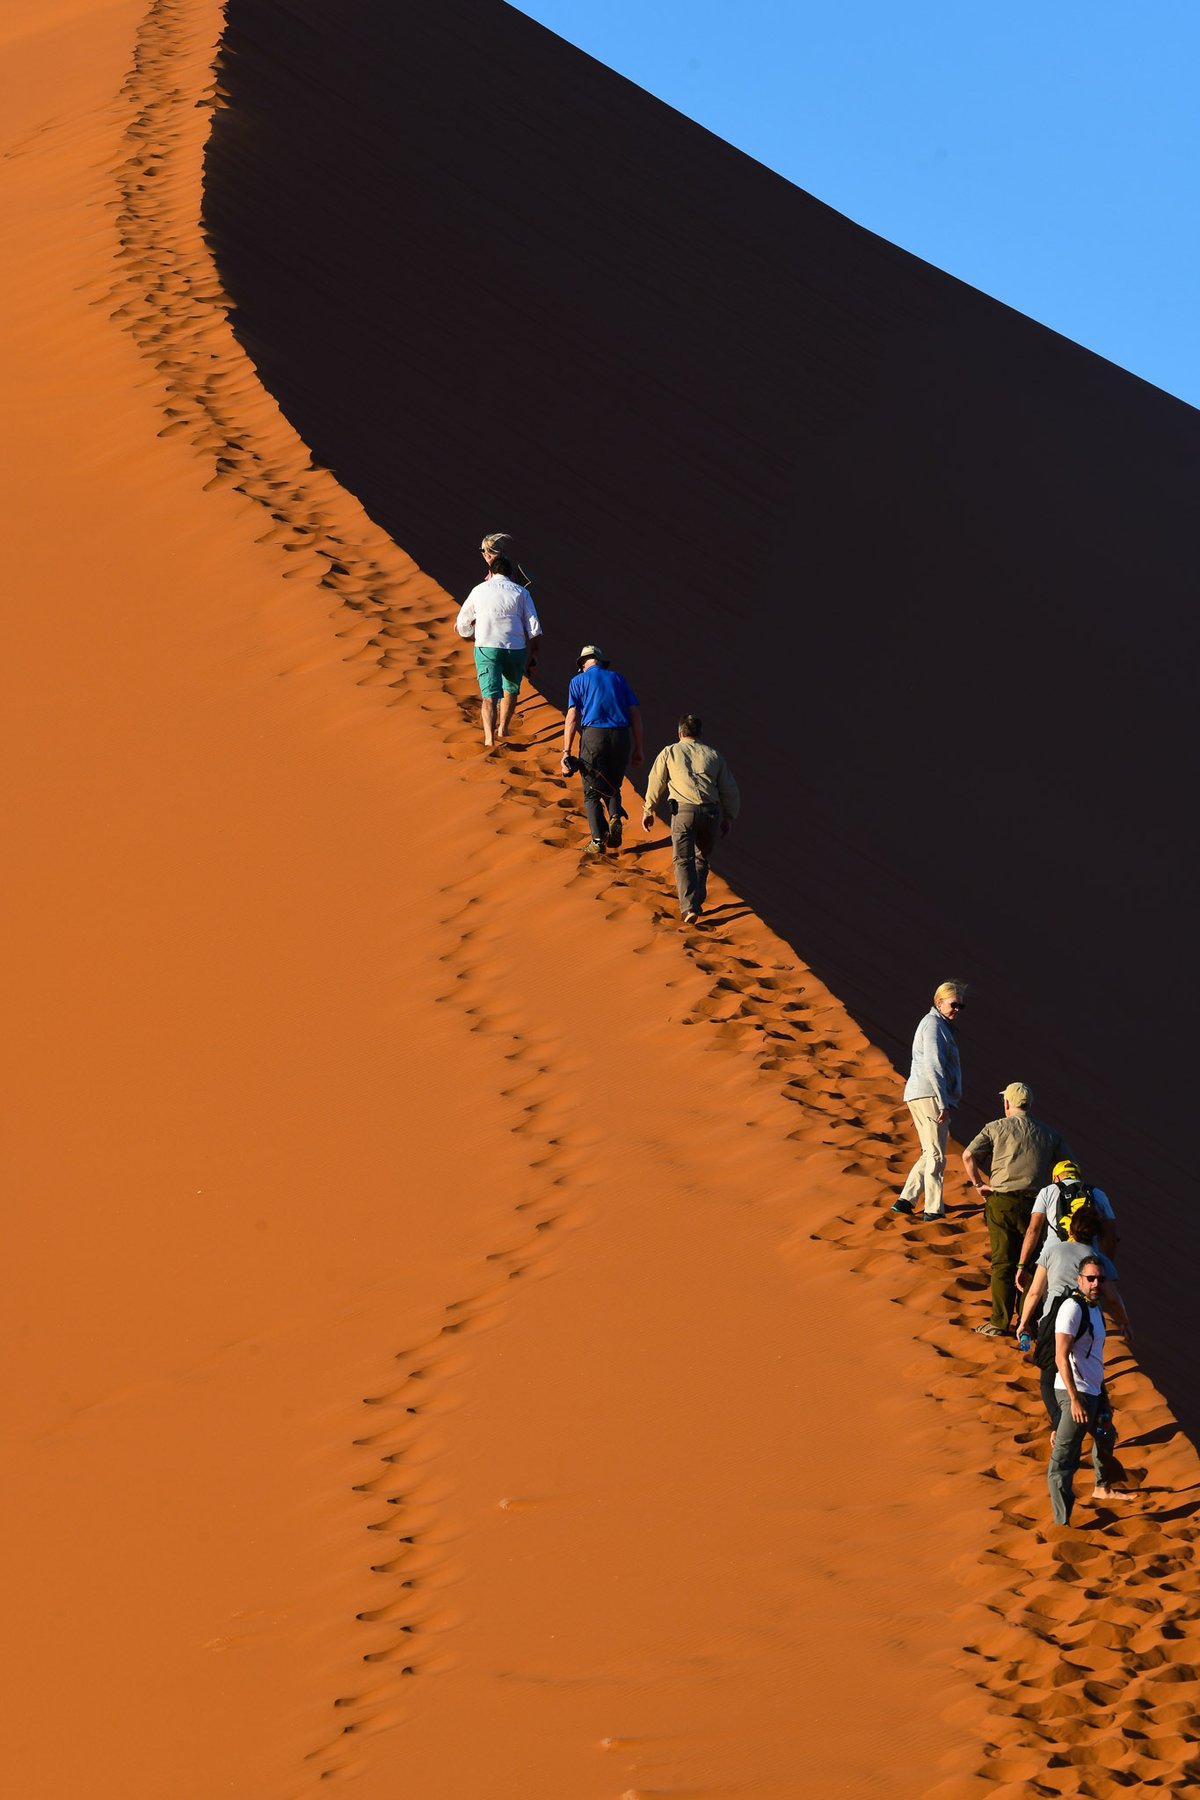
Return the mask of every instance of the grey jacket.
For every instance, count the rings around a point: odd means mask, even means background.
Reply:
[[[911,1071],[904,1089],[904,1101],[931,1097],[942,1111],[959,1106],[962,1096],[962,1080],[959,1053],[953,1028],[934,1006],[921,1020],[914,1036]]]

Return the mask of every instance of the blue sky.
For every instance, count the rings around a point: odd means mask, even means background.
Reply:
[[[1200,0],[1006,0],[1003,5],[972,0],[645,0],[523,0],[518,8],[854,220],[1194,405],[1200,402]]]

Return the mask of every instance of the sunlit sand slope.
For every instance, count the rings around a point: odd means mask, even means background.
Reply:
[[[1140,1492],[1116,1513],[1081,1501],[1076,1532],[1045,1532],[1044,1433],[1029,1375],[967,1333],[981,1288],[976,1227],[956,1218],[932,1245],[877,1210],[901,1163],[894,1072],[807,965],[722,883],[703,934],[675,926],[661,840],[598,871],[579,866],[577,797],[546,773],[561,717],[535,698],[503,758],[480,758],[467,661],[447,630],[454,603],[311,458],[237,347],[197,221],[220,8],[181,0],[52,14],[42,31],[0,41],[11,106],[0,143],[6,262],[1,338],[12,423],[2,488],[11,590],[4,663],[10,770],[9,1193],[6,1246],[8,1704],[0,1786],[17,1796],[291,1800],[332,1789],[448,1800],[822,1794],[1096,1794],[1185,1781],[1195,1706],[1194,1456],[1166,1404],[1122,1352],[1114,1383]]]
[[[996,1090],[1019,1075],[1125,1213],[1125,1279],[1162,1303],[1143,1308],[1147,1354],[1195,1426],[1193,1383],[1169,1323],[1186,1304],[1193,1187],[1180,1132],[1191,1106],[1194,835],[1184,823],[1198,776],[1189,674],[1197,655],[1192,518],[1200,463],[1197,413],[864,232],[495,0],[361,0],[230,0],[222,76],[232,98],[210,141],[206,216],[241,338],[304,440],[426,569],[459,596],[473,579],[476,532],[500,526],[519,534],[552,636],[546,691],[560,705],[577,645],[599,638],[635,683],[657,741],[685,707],[702,712],[750,798],[725,864],[731,877],[897,1061],[934,983],[952,971],[975,980],[964,1126],[994,1113]]]

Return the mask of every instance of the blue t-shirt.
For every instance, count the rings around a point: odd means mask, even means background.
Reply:
[[[594,663],[590,668],[575,676],[570,682],[568,704],[577,710],[581,728],[622,728],[630,725],[630,709],[640,704],[623,675]]]

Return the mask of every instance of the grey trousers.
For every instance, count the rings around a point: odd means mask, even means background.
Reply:
[[[680,805],[672,816],[671,831],[674,870],[681,914],[698,913],[705,902],[710,858],[719,835],[720,811],[717,806],[693,807]]]
[[[1117,1439],[1110,1401],[1105,1388],[1100,1397],[1100,1404],[1092,1427],[1094,1456],[1098,1477],[1102,1486],[1120,1485],[1128,1479],[1126,1471],[1115,1454]],[[1066,1391],[1055,1387],[1056,1368],[1051,1367],[1040,1371],[1040,1392],[1049,1419],[1052,1434],[1057,1433]]]
[[[1100,1403],[1100,1395],[1079,1394],[1087,1415],[1087,1422],[1081,1425],[1074,1421],[1067,1395],[1059,1390],[1060,1413],[1052,1447],[1048,1473],[1048,1483],[1054,1521],[1059,1524],[1069,1523],[1074,1497],[1073,1480],[1081,1459],[1084,1439],[1093,1430]],[[1096,1482],[1104,1486],[1099,1448],[1093,1434],[1092,1451]]]

